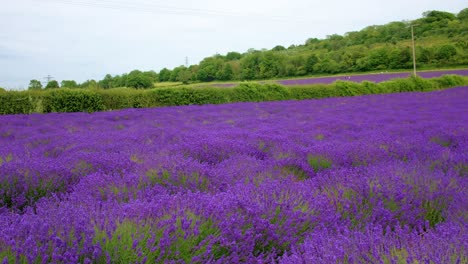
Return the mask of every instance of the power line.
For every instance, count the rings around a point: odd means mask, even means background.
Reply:
[[[203,9],[183,7],[169,6],[157,4],[153,2],[129,2],[113,0],[98,0],[94,1],[78,0],[47,0],[41,2],[54,2],[59,4],[80,6],[87,7],[95,7],[119,11],[134,11],[148,13],[154,13],[178,15],[204,16],[241,17],[248,17],[272,21],[304,22],[306,19],[299,17],[293,17],[273,15],[267,15],[260,13],[237,12],[222,10]]]
[[[47,77],[42,77],[47,80],[47,83],[51,81],[49,80],[52,80],[54,77],[50,75],[45,76]]]

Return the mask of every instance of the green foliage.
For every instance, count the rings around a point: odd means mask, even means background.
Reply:
[[[95,232],[94,243],[98,243],[104,251],[108,253],[110,261],[105,254],[97,263],[104,263],[109,260],[111,263],[138,263],[142,262],[155,263],[164,263],[168,262],[181,263],[192,263],[195,257],[202,257],[210,243],[219,235],[220,231],[210,219],[204,219],[190,212],[186,212],[184,216],[178,216],[175,223],[171,225],[167,224],[163,225],[165,216],[159,218],[148,220],[144,223],[139,223],[129,220],[125,220],[117,225],[114,231],[107,232],[96,227]],[[164,239],[166,244],[160,244]],[[182,223],[189,223],[188,227]],[[226,252],[223,255],[230,253]]]
[[[318,84],[316,85],[300,85],[288,87],[288,91],[289,90],[291,95],[291,99],[301,100],[304,99],[321,98],[325,98],[337,96],[336,89],[329,85],[322,84]]]
[[[444,202],[439,199],[440,200],[430,201],[426,201],[423,203],[423,207],[425,212],[424,216],[425,220],[429,222],[430,227],[433,228],[438,224],[446,220],[443,214],[444,210],[446,207]]]
[[[220,88],[214,88],[210,87],[204,88],[187,88],[183,87],[181,88],[165,88],[152,90],[149,95],[151,97],[160,105],[164,106],[175,105],[189,105],[216,104],[220,104],[230,102],[228,92],[224,91]]]
[[[281,45],[279,45],[275,46],[272,50],[273,51],[283,51],[287,49],[285,47]]]
[[[227,61],[238,60],[243,56],[240,53],[236,52],[228,52],[225,57],[226,62]]]
[[[152,88],[153,86],[154,79],[150,76],[140,71],[136,70],[135,70],[131,72],[127,76],[125,84],[126,83],[125,87],[130,87],[139,89],[143,89]]]
[[[434,80],[430,81],[417,76],[411,76],[410,78],[402,79],[395,79],[384,82],[378,85],[381,86],[380,91],[383,93],[406,92],[417,91],[430,91],[435,89]]]
[[[313,155],[309,154],[307,158],[308,163],[315,173],[316,173],[322,170],[330,168],[332,164],[331,160],[319,155]]]
[[[113,110],[127,108],[135,108],[182,105],[220,104],[234,102],[255,102],[297,99],[295,100],[345,96],[352,96],[368,94],[407,92],[414,91],[428,91],[464,85],[468,85],[468,78],[455,75],[446,75],[441,77],[430,79],[425,79],[415,76],[405,79],[396,79],[378,83],[367,82],[357,83],[346,81],[338,81],[332,84],[324,84],[293,86],[284,86],[269,83],[263,84],[248,82],[244,82],[233,88],[207,87],[179,87],[160,88],[149,90],[138,90],[127,88],[110,89],[106,90],[80,89],[63,89],[40,91],[9,91],[0,93],[0,114],[8,114],[60,112],[91,112],[105,110]]]
[[[467,21],[468,19],[468,8],[466,8],[462,10],[457,14],[457,18],[462,21]]]
[[[298,180],[302,181],[308,179],[309,177],[305,171],[303,169],[296,165],[288,165],[281,167],[281,169],[280,170],[283,175],[292,175]]]
[[[84,82],[80,85],[80,88],[92,89],[96,89],[99,88],[99,85],[97,81],[92,79],[93,80],[88,80]]]
[[[112,110],[130,108],[139,108],[157,106],[156,102],[152,101],[147,91],[138,90],[134,90],[126,88],[119,88],[115,89],[105,90],[100,90],[96,91],[99,95],[106,110]]]
[[[106,74],[103,80],[99,81],[99,86],[104,89],[108,89],[113,88],[118,86],[115,86],[117,83],[114,79],[110,74]]]
[[[32,81],[31,79],[28,87],[29,90],[41,90],[43,87],[40,81],[33,79]]]
[[[426,11],[428,12],[424,12],[423,15],[424,16],[423,21],[427,23],[431,23],[439,21],[452,20],[456,19],[456,16],[453,14],[448,12],[436,11]]]
[[[190,74],[185,74],[181,79],[178,73],[180,67],[173,69],[174,73],[167,69],[160,70],[159,81],[184,81],[190,76],[189,80],[206,82],[218,80],[254,80],[302,76],[308,74],[330,74],[395,69],[407,69],[412,67],[411,34],[408,24],[418,24],[415,30],[418,66],[435,68],[441,66],[468,65],[466,33],[468,29],[466,21],[468,11],[463,10],[456,16],[448,12],[436,11],[429,11],[424,13],[422,18],[411,21],[390,22],[384,25],[369,26],[359,31],[349,32],[343,35],[331,34],[325,39],[312,38],[307,40],[304,45],[291,45],[287,49],[279,44],[270,50],[261,50],[249,49],[246,53],[229,52],[224,56],[219,54],[203,59],[200,64],[191,66]]]
[[[63,88],[78,88],[78,83],[77,85],[76,81],[72,80],[62,80],[60,86]]]
[[[449,63],[449,62],[457,53],[455,46],[448,44],[441,46],[437,49],[436,56],[436,58],[440,60],[443,63]]]
[[[0,87],[0,92],[6,92],[6,90],[4,88]]]
[[[365,94],[361,91],[361,84],[355,82],[338,80],[334,84],[338,96],[352,96]]]
[[[232,102],[251,102],[268,101],[285,100],[290,98],[289,90],[285,87],[277,84],[269,84],[247,83],[242,83],[232,89]]]
[[[159,81],[164,82],[164,81],[168,81],[170,80],[171,72],[169,69],[165,68],[163,68],[159,73]]]
[[[466,77],[464,78],[460,76],[456,75],[445,75],[438,78],[431,79],[432,82],[435,87],[439,89],[447,87],[452,87],[466,85],[467,83]]]
[[[32,95],[28,92],[10,91],[6,92],[0,92],[0,114],[28,114],[34,112],[34,104]]]
[[[52,89],[59,88],[59,85],[57,81],[56,80],[52,80],[48,82],[45,88],[46,89]]]
[[[43,101],[43,111],[47,113],[50,112],[90,112],[101,111],[105,109],[105,107],[100,96],[96,92],[88,90],[54,90],[45,93]]]

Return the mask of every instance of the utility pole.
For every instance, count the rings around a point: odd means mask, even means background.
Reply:
[[[186,55],[185,60],[185,66],[188,67],[188,58]]]
[[[411,30],[412,46],[413,68],[413,75],[416,76],[416,54],[415,49],[414,32],[414,26],[418,26],[416,25],[411,25]]]
[[[51,81],[49,80],[52,80],[54,77],[50,75],[48,75],[45,77],[43,78],[47,80],[47,83]]]

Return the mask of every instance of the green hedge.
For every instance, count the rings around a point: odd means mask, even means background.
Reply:
[[[27,114],[35,112],[41,113],[43,109],[42,107],[43,93],[36,91],[0,91],[0,114]]]
[[[242,83],[232,89],[231,94],[231,101],[236,102],[250,102],[271,101],[284,100],[291,99],[291,95],[290,91],[287,87],[276,84],[269,84],[247,83]]]
[[[148,91],[142,90],[138,90],[127,88],[115,88],[117,89],[103,90],[98,90],[96,91],[101,98],[103,106],[105,110],[112,110],[130,108],[140,108],[157,106],[157,102],[152,99],[155,99],[148,96]]]
[[[195,104],[199,105],[206,104],[219,104],[231,102],[230,101],[229,91],[225,90],[221,88],[210,87],[200,88],[192,88],[183,87],[179,88],[161,88],[152,90],[148,92],[149,97],[152,97],[157,104],[156,106],[185,105],[190,105]]]
[[[221,104],[235,102],[254,102],[284,100],[294,100],[374,94],[419,91],[430,91],[464,85],[468,85],[468,78],[455,75],[446,75],[441,77],[430,79],[425,79],[418,77],[412,77],[404,79],[395,79],[379,83],[366,81],[359,83],[339,80],[332,84],[324,84],[293,86],[284,86],[276,84],[263,84],[247,82],[231,88],[211,87],[198,88],[183,87],[161,88],[150,90],[137,90],[125,88],[121,88],[106,90],[60,89],[41,91],[0,91],[0,114],[26,114],[34,112],[40,113],[57,112],[90,112],[119,109],[183,105]]]
[[[82,90],[60,89],[55,90],[51,90],[45,93],[43,100],[43,112],[47,113],[52,112],[92,112],[105,110],[105,106],[102,101],[102,97],[96,92],[91,90]]]

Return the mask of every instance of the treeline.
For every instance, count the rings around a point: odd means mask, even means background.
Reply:
[[[412,53],[411,30],[410,25],[414,25],[414,34],[416,41],[416,55],[418,67],[428,68],[462,66],[468,65],[468,7],[456,14],[440,11],[429,11],[424,13],[422,17],[413,21],[393,22],[384,25],[370,26],[358,31],[346,33],[342,36],[337,34],[331,35],[324,39],[310,38],[302,45],[291,45],[290,47],[276,46],[270,50],[259,50],[249,49],[246,53],[229,52],[225,55],[216,55],[203,59],[198,65],[182,66],[171,69],[164,68],[159,72],[150,71],[144,72],[135,70],[127,74],[113,76],[108,74],[100,81],[91,80],[78,84],[73,81],[63,81],[60,85],[55,81],[49,82],[45,88],[49,89],[61,87],[76,88],[94,88],[98,87],[106,89],[118,87],[128,87],[144,89],[151,88],[158,82],[180,82],[185,83],[196,82],[252,80],[295,77],[309,75],[327,74],[404,69],[410,69],[412,65]],[[40,82],[32,80],[29,89],[41,89]]]
[[[438,78],[426,79],[414,76],[404,79],[394,79],[386,82],[376,83],[366,81],[359,83],[344,81],[338,81],[332,84],[291,86],[284,86],[276,84],[262,84],[250,82],[244,82],[237,86],[231,88],[207,87],[203,88],[179,87],[140,90],[124,88],[107,90],[101,89],[55,89],[44,91],[8,91],[0,92],[0,114],[21,114],[59,112],[91,112],[117,109],[185,105],[219,104],[237,102],[253,102],[283,100],[295,100],[359,95],[416,91],[429,91],[468,84],[468,78],[455,75],[446,75]]]
[[[93,80],[88,80],[80,84],[73,80],[64,80],[59,83],[58,81],[54,80],[49,81],[44,87],[40,81],[34,79],[30,81],[28,88],[30,90],[35,90],[65,88],[87,88],[92,89],[101,88],[106,89],[120,87],[128,87],[140,89],[152,88],[155,82],[159,82],[158,74],[154,71],[148,71],[144,72],[137,70],[135,70],[127,74],[125,74],[114,76],[107,74],[103,79],[99,81]]]

